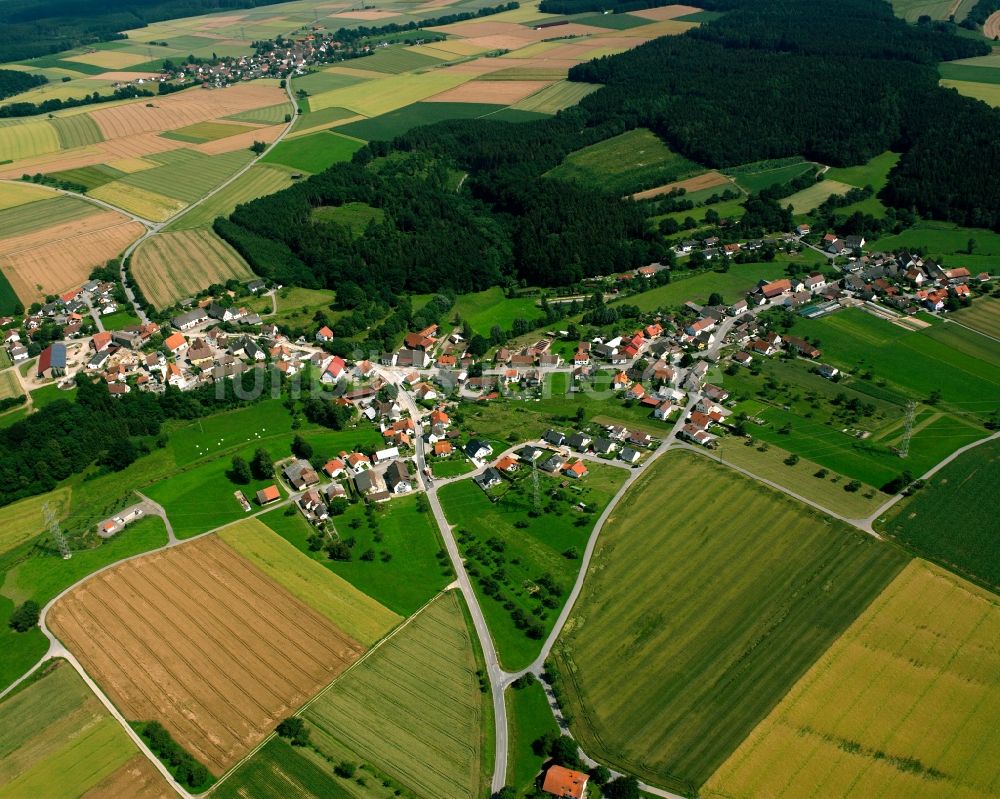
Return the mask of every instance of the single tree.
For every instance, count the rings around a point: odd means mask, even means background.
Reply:
[[[35,627],[38,623],[40,612],[39,604],[32,600],[28,600],[16,608],[10,618],[9,626],[17,632],[26,632]]]
[[[232,458],[231,467],[229,474],[230,479],[236,483],[245,485],[251,481],[252,475],[250,467],[245,459],[238,455]]]
[[[313,456],[313,448],[311,444],[300,436],[296,435],[293,440],[292,447],[292,451],[295,456],[307,460]]]
[[[251,470],[253,477],[259,480],[263,480],[272,477],[274,473],[274,469],[270,454],[265,448],[258,448],[255,452],[250,464]]]

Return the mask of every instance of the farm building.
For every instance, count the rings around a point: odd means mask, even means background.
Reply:
[[[63,376],[66,370],[66,346],[62,343],[53,343],[40,353],[37,365],[37,376],[40,378],[51,378]]]
[[[256,494],[256,498],[259,505],[265,505],[280,499],[280,493],[276,485],[272,485],[260,490]]]

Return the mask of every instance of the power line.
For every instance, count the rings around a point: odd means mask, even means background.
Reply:
[[[905,422],[905,429],[898,455],[902,458],[906,458],[908,455],[910,441],[912,437],[916,408],[916,403],[912,401],[907,402]]]
[[[53,542],[59,550],[61,555],[64,560],[70,559],[72,554],[64,534],[59,525],[55,512],[51,507],[47,500],[43,506],[43,510],[48,528]]]

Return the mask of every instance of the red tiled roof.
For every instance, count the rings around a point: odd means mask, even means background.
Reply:
[[[562,767],[558,765],[552,765],[546,773],[542,788],[546,792],[564,799],[582,799],[588,779],[587,774]]]

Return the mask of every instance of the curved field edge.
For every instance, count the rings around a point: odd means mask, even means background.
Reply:
[[[959,796],[977,799],[995,796],[1000,776],[1000,741],[995,734],[1000,716],[1000,602],[997,597],[925,561],[915,560],[898,576],[810,670],[711,778],[700,794],[707,799],[748,799],[762,795],[779,799],[814,796],[820,784],[824,796],[878,796],[890,799],[918,796],[927,799]]]
[[[651,784],[693,794],[907,563],[906,556],[769,488],[689,453],[669,453],[635,484],[606,523],[580,599],[553,651],[553,662],[574,733],[589,756]]]

